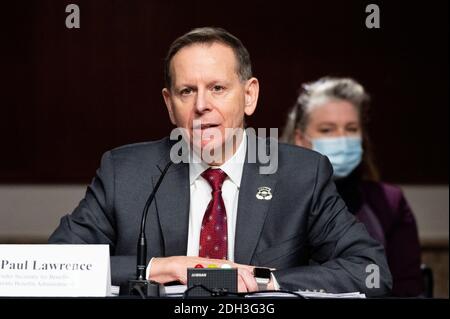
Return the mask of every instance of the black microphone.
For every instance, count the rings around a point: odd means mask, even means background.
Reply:
[[[149,196],[143,210],[142,215],[139,239],[137,245],[137,255],[136,278],[137,279],[129,281],[129,291],[130,295],[139,295],[144,298],[148,296],[159,296],[159,285],[146,279],[146,272],[147,264],[146,266],[147,252],[147,243],[145,233],[146,220],[147,218],[149,208],[164,177],[169,168],[174,162],[169,161],[162,172],[153,190]]]

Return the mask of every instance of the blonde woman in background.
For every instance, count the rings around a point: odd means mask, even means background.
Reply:
[[[335,183],[338,191],[355,217],[364,224],[371,235],[384,245],[393,280],[392,295],[401,297],[417,296],[424,292],[420,266],[420,247],[417,228],[414,216],[400,188],[379,181],[378,173],[372,159],[370,145],[365,125],[367,117],[366,115],[369,98],[362,85],[349,78],[336,78],[326,77],[304,85],[296,103],[289,113],[281,141],[312,149],[327,156],[333,166]]]

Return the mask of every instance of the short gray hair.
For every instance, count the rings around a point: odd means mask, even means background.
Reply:
[[[170,70],[170,66],[173,56],[183,48],[195,44],[204,44],[221,43],[231,48],[234,52],[237,64],[237,73],[241,81],[246,81],[252,77],[252,70],[250,56],[247,50],[240,40],[222,28],[212,27],[205,27],[201,28],[197,28],[192,30],[178,38],[172,43],[166,56],[164,66],[164,80],[166,88],[170,89],[172,84],[172,79]]]
[[[284,142],[291,143],[295,143],[295,130],[299,129],[304,132],[308,124],[310,112],[316,107],[324,104],[330,101],[347,101],[357,108],[362,122],[365,118],[366,106],[368,105],[370,98],[362,85],[353,79],[349,78],[345,78],[323,77],[316,81],[304,84],[295,104],[290,111],[288,115],[286,124],[283,131],[283,134],[280,140]]]

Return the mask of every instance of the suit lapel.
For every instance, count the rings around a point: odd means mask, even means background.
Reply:
[[[186,255],[187,251],[187,246],[188,236],[190,195],[189,182],[189,168],[188,164],[181,163],[174,164],[170,167],[165,176],[155,197],[156,208],[161,227],[164,245],[164,256]],[[162,170],[168,160],[159,162],[158,167]],[[153,186],[157,183],[159,175],[153,177]]]
[[[277,178],[277,174],[264,175],[259,173],[259,165],[254,163],[249,163],[245,161],[239,194],[235,239],[235,262],[245,264],[250,264],[250,263],[259,240],[267,213],[272,200],[258,199],[256,196],[260,187],[269,187],[273,195]]]
[[[155,197],[155,203],[164,242],[164,256],[187,255],[187,249],[189,220],[190,198],[189,175],[189,165],[185,163],[171,165]],[[278,174],[259,174],[259,163],[250,163],[246,160],[244,165],[239,194],[235,236],[235,263],[250,264],[261,234],[271,201],[257,198],[256,195],[260,187],[269,187],[273,195]],[[161,172],[169,159],[169,154],[157,164]],[[153,187],[155,186],[160,175],[152,176]]]

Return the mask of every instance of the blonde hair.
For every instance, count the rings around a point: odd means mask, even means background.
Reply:
[[[362,128],[364,154],[363,159],[363,174],[366,179],[375,180],[379,179],[378,171],[373,162],[371,154],[371,146],[366,132],[367,118],[367,111],[370,98],[362,85],[351,78],[322,77],[319,80],[302,85],[301,91],[295,104],[288,113],[286,123],[280,141],[286,143],[295,144],[295,140],[296,130],[305,131],[309,121],[309,115],[314,108],[331,101],[341,100],[350,102],[358,111]]]

